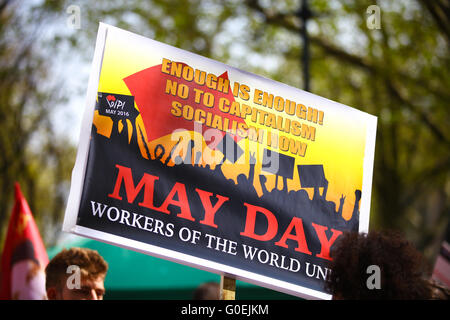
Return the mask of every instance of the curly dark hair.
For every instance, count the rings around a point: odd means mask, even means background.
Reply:
[[[337,240],[331,252],[330,272],[327,277],[326,288],[328,292],[332,294],[335,299],[415,299],[431,299],[431,294],[430,286],[424,276],[426,269],[421,255],[410,242],[404,239],[401,234],[394,232],[371,232],[367,234],[351,232],[346,232]],[[366,269],[372,265],[378,266],[380,271],[380,288],[368,289],[367,280],[373,274]]]

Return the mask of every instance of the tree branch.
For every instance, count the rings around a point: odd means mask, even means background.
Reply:
[[[411,185],[409,190],[406,194],[401,201],[402,207],[412,203],[417,197],[417,195],[421,194],[423,190],[427,188],[426,184],[436,178],[436,176],[441,175],[449,169],[450,165],[450,156],[442,160],[436,164],[422,170],[417,176]]]
[[[425,7],[432,17],[441,31],[446,36],[447,44],[450,44],[450,1],[446,0],[435,0],[431,1],[427,0],[419,0],[423,7]]]
[[[311,35],[309,41],[322,49],[330,55],[342,61],[358,67],[372,74],[381,77],[385,82],[391,93],[411,111],[418,115],[419,119],[425,124],[438,139],[449,145],[450,141],[438,127],[432,121],[426,113],[402,96],[394,84],[391,78],[386,76],[385,71],[382,67],[370,62],[362,57],[352,54],[341,48],[317,36]],[[295,17],[295,13],[279,13],[273,12],[262,7],[257,0],[246,0],[247,6],[261,13],[268,24],[279,26],[296,33],[300,33],[303,26],[297,25],[293,22]],[[396,72],[396,74],[402,82],[406,81],[419,86],[438,96],[444,100],[448,100],[450,95],[434,88],[432,88],[422,80],[416,79],[402,72]]]
[[[450,146],[450,141],[445,135],[431,120],[427,113],[424,112],[420,107],[416,106],[401,95],[400,91],[395,85],[391,79],[384,78],[385,83],[392,96],[395,98],[403,105],[418,116],[421,121],[427,126],[435,137],[440,141]]]

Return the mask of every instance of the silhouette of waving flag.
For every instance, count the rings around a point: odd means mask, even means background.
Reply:
[[[302,188],[323,187],[327,185],[327,181],[324,174],[324,170],[323,165],[299,165],[297,166],[301,184]]]
[[[264,149],[263,156],[263,160],[262,169],[263,171],[272,173],[289,179],[293,179],[293,173],[295,162],[295,158],[267,149]]]

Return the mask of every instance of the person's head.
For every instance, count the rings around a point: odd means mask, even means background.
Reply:
[[[198,287],[194,292],[193,299],[196,300],[220,300],[220,287],[218,283],[214,282],[206,282]]]
[[[53,258],[46,267],[46,286],[47,296],[49,300],[102,300],[105,292],[104,282],[108,268],[108,264],[100,255],[97,251],[85,248],[71,248],[69,249],[64,249]]]
[[[427,281],[424,276],[425,266],[420,253],[398,233],[390,233],[370,232],[366,234],[354,233],[345,233],[338,239],[331,252],[330,272],[327,279],[326,286],[335,299],[430,299],[431,291]]]

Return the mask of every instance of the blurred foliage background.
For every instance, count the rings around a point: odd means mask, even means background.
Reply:
[[[73,129],[81,119],[73,114],[83,112],[83,98],[74,109],[74,97],[84,97],[99,21],[105,22],[154,39],[299,88],[303,87],[301,57],[303,45],[300,35],[303,26],[299,16],[300,0],[273,1],[267,0],[151,0],[147,1],[127,0],[70,1],[60,0],[34,1],[0,0],[0,246],[4,239],[13,201],[14,181],[19,181],[48,247],[58,241],[68,194],[78,135]],[[450,1],[367,0],[309,0],[309,5],[314,14],[308,25],[311,44],[311,92],[378,116],[370,229],[399,229],[421,250],[432,266],[449,219],[450,120],[449,113],[450,91]],[[374,4],[380,7],[380,29],[369,29],[367,8]],[[74,6],[80,11],[80,28],[71,27],[73,10]]]

